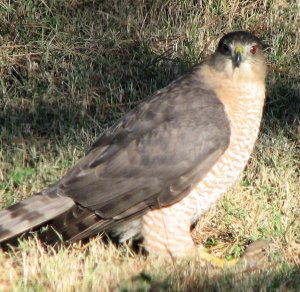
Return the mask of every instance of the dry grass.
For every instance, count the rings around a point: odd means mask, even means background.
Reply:
[[[24,241],[18,251],[8,253],[0,252],[0,290],[48,290],[71,291],[92,290],[155,291],[159,290],[197,291],[202,290],[225,291],[274,290],[300,290],[300,182],[299,178],[300,100],[300,8],[297,1],[274,0],[248,1],[237,0],[179,1],[101,1],[56,0],[16,2],[0,0],[0,144],[0,200],[3,207],[28,196],[58,179],[84,152],[97,135],[141,100],[168,83],[214,50],[217,41],[224,32],[239,29],[253,31],[265,41],[269,68],[267,104],[261,134],[252,158],[239,182],[231,190],[200,222],[195,231],[195,240],[208,247],[212,253],[224,257],[240,256],[248,243],[260,238],[272,239],[273,243],[270,263],[266,269],[242,272],[238,270],[224,272],[204,266],[197,260],[173,261],[169,258],[144,258],[133,254],[125,247],[117,249],[111,245],[105,246],[95,239],[87,245],[56,251],[43,249],[36,241]]]

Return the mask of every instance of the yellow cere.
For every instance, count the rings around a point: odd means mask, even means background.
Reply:
[[[236,46],[235,44],[234,53],[237,54],[238,53],[243,54],[244,52],[244,48],[241,44],[237,44]]]

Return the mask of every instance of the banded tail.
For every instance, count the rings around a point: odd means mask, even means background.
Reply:
[[[68,197],[56,195],[58,194],[54,193],[47,195],[36,195],[13,205],[4,210],[0,211],[0,243],[6,241],[15,237],[40,225],[44,224],[69,210],[75,205],[74,201]]]

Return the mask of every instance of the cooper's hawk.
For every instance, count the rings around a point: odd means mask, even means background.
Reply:
[[[194,246],[190,233],[190,226],[199,219],[239,176],[246,164],[258,134],[265,97],[265,81],[266,67],[261,44],[258,38],[248,32],[238,31],[227,34],[220,40],[216,52],[191,71],[173,82],[123,117],[119,122],[110,128],[97,140],[89,151],[60,181],[35,196],[14,205],[0,212],[0,242],[4,242],[34,227],[48,223],[60,234],[65,241],[74,242],[103,232],[117,236],[121,242],[131,238],[143,237],[143,243],[148,250],[167,251],[177,255],[189,253]]]

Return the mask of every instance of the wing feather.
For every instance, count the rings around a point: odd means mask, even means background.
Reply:
[[[92,226],[81,229],[77,237],[75,232],[70,232],[69,238],[75,238],[92,235],[92,233],[105,231],[125,221],[129,221],[140,216],[150,210],[170,205],[182,199],[194,185],[204,177],[228,146],[230,137],[230,127],[223,105],[212,90],[204,86],[195,72],[191,72],[157,93],[152,99],[141,104],[137,108],[130,112],[114,126],[107,130],[93,145],[87,155],[78,162],[56,186],[58,194],[72,198],[79,205],[97,216],[83,215],[93,219]],[[73,223],[78,226],[78,217]],[[67,232],[66,223],[62,230]],[[98,223],[93,220],[99,218]]]

